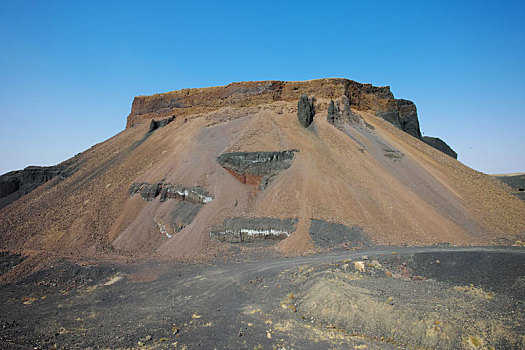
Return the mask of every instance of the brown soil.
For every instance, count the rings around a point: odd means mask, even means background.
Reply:
[[[226,169],[231,175],[238,179],[241,183],[254,187],[254,191],[258,191],[257,190],[260,184],[262,177],[263,176],[259,176],[250,174],[240,174],[234,171],[235,170]]]

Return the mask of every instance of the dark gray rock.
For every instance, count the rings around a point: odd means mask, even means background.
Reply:
[[[341,118],[339,109],[335,104],[333,100],[332,99],[328,107],[327,116],[327,120],[330,124],[335,125],[341,121]]]
[[[442,140],[440,138],[425,136],[423,136],[422,140],[427,144],[440,151],[454,158],[455,159],[457,159],[457,153],[449,146]]]
[[[368,242],[367,241],[363,234],[363,229],[357,226],[349,227],[343,225],[322,220],[311,219],[311,223],[309,231],[311,237],[315,245],[320,248],[330,248],[346,242],[352,247],[358,247]]]
[[[159,120],[156,120],[152,119],[150,123],[150,126],[148,132],[151,132],[159,128],[161,128],[167,125],[175,119],[175,115],[172,115],[171,117]]]
[[[264,217],[260,218],[245,218],[235,217],[224,220],[223,224],[212,229],[210,233],[210,237],[221,242],[240,243],[246,243],[267,240],[281,240],[287,238],[290,234],[296,230],[297,219],[281,219]]]
[[[64,179],[76,172],[78,166],[73,158],[58,165],[45,167],[41,166],[29,166],[22,170],[20,170],[9,172],[0,176],[0,209],[15,201],[21,197],[29,193],[41,185],[58,176],[62,179]]]
[[[306,95],[301,95],[298,104],[298,119],[302,126],[306,128],[312,123],[315,115],[314,98],[310,98]]]
[[[411,101],[400,99],[395,99],[389,104],[387,108],[378,112],[377,115],[392,124],[398,128],[415,137],[421,140],[421,133],[415,104]]]
[[[508,185],[516,192],[512,193],[520,199],[525,201],[525,174],[520,174],[522,175],[505,176],[501,176],[497,177],[498,179],[502,181]]]
[[[334,126],[340,130],[344,131],[343,124],[345,122],[355,127],[359,127],[364,126],[368,128],[373,130],[375,128],[368,123],[361,117],[357,115],[351,110],[350,101],[347,96],[343,95],[335,102],[332,99],[328,107],[327,117],[327,121]]]
[[[418,118],[416,106],[412,101],[400,99],[397,99],[396,102],[399,113],[399,118],[401,125],[401,129],[407,133],[417,138],[421,138],[421,133]]]
[[[159,222],[154,218],[153,220],[162,233],[171,238],[172,234],[180,231],[194,220],[203,205],[213,200],[210,194],[203,188],[199,186],[186,187],[179,185],[174,185],[161,182],[157,183],[135,183],[130,186],[129,193],[132,196],[139,193],[145,201],[151,201],[158,197],[161,203],[170,199],[174,199],[179,201],[173,209],[169,212],[168,216],[163,223]],[[166,227],[169,226],[170,230]]]
[[[183,201],[187,201],[204,204],[213,200],[210,194],[203,188],[199,186],[186,187],[179,185],[174,185],[161,182],[157,183],[133,183],[130,187],[128,192],[132,196],[139,193],[145,201],[153,201],[158,195],[161,202],[171,199],[177,199]]]
[[[299,151],[297,150],[284,150],[286,151],[270,152],[240,152],[224,153],[217,157],[217,162],[226,169],[241,175],[247,175],[262,176],[261,182],[258,189],[264,190],[273,177],[281,171],[290,167],[293,161],[294,153]]]
[[[496,177],[508,185],[513,189],[517,191],[521,191],[521,192],[525,191],[525,174],[519,174],[521,175],[500,176]]]

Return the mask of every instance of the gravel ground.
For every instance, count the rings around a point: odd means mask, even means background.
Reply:
[[[80,348],[281,349],[398,349],[413,348],[518,349],[524,346],[524,292],[525,250],[521,248],[453,248],[448,247],[402,248],[390,247],[364,251],[352,250],[289,258],[260,254],[251,258],[249,262],[217,261],[201,264],[179,264],[159,262],[142,262],[134,264],[101,263],[94,265],[78,264],[64,260],[17,281],[0,286],[0,349],[55,348],[65,349]],[[13,266],[21,257],[12,255]],[[3,262],[10,259],[4,253]]]

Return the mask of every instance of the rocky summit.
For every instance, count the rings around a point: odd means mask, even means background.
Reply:
[[[179,90],[150,96],[135,96],[125,131],[54,167],[31,167],[0,176],[0,248],[20,252],[28,251],[51,252],[58,255],[114,259],[152,257],[177,260],[200,260],[227,255],[233,249],[262,249],[284,254],[311,253],[339,247],[362,247],[366,245],[404,245],[419,246],[446,243],[457,245],[503,245],[516,241],[525,230],[525,204],[501,181],[471,169],[456,160],[457,154],[440,138],[422,137],[416,106],[412,101],[394,98],[389,86],[379,87],[339,78],[304,81],[266,81],[233,83],[226,86]]]

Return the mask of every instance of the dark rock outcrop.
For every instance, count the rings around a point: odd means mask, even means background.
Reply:
[[[422,140],[416,107],[413,102],[402,99],[395,99],[389,86],[377,87],[370,84],[363,84],[348,79],[334,78],[305,81],[296,81],[292,82],[276,81],[238,82],[223,86],[195,89],[186,89],[148,96],[138,96],[134,99],[131,112],[127,121],[127,127],[155,118],[168,116],[174,114],[181,116],[209,112],[224,107],[245,107],[254,106],[275,101],[295,101],[300,100],[304,114],[298,117],[302,125],[307,127],[311,122],[312,118],[310,104],[302,96],[315,96],[319,98],[334,99],[344,95],[355,110],[368,111],[388,121],[400,129],[417,138]],[[341,104],[340,113],[344,114],[345,107]]]
[[[240,243],[246,243],[267,240],[281,240],[287,238],[290,234],[296,230],[297,219],[285,219],[269,218],[265,217],[261,218],[247,218],[233,217],[225,220],[222,225],[214,228],[210,233],[210,237],[221,242]]]
[[[337,125],[342,122],[341,115],[338,106],[337,107],[332,99],[328,107],[327,116],[327,120],[330,124],[335,125]]]
[[[335,98],[345,94],[352,102],[353,107],[360,110],[369,110],[374,113],[383,108],[384,101],[394,98],[389,86],[379,87],[368,84],[364,84],[347,79],[335,78],[305,81],[295,81],[291,82],[279,81],[259,81],[237,82],[225,86],[191,89],[185,89],[147,96],[138,96],[134,99],[131,112],[128,118],[127,127],[156,118],[163,117],[175,114],[179,117],[198,113],[209,112],[222,107],[248,107],[278,101],[297,101],[302,94],[319,98]]]
[[[183,201],[187,201],[204,204],[213,200],[210,194],[203,188],[199,186],[187,187],[179,185],[173,185],[161,182],[157,183],[135,183],[130,186],[129,193],[132,196],[139,193],[145,201],[151,201],[158,197],[161,202],[171,199],[177,199]]]
[[[224,153],[217,157],[217,162],[242,182],[257,185],[260,190],[264,190],[272,179],[275,176],[281,171],[290,167],[293,161],[294,153],[298,150],[287,150],[276,152],[242,152]]]
[[[343,95],[335,102],[332,99],[328,107],[327,117],[327,121],[331,124],[340,129],[342,128],[342,124],[346,122],[354,126],[365,126],[370,129],[374,129],[374,127],[368,123],[361,117],[352,112],[350,105],[350,102],[347,96]]]
[[[315,245],[320,248],[329,248],[343,243],[347,243],[347,247],[358,247],[367,243],[367,240],[363,234],[363,229],[357,226],[349,227],[343,225],[322,220],[311,219],[311,223],[309,233]]]
[[[70,176],[76,171],[76,167],[73,161],[69,160],[57,165],[48,167],[36,166],[29,166],[22,170],[12,171],[0,176],[0,209],[15,201],[24,195],[29,193],[41,185],[58,176],[62,179],[64,179]]]
[[[396,99],[394,100],[388,101],[385,108],[377,112],[377,115],[389,122],[398,128],[419,139],[421,139],[421,133],[415,104],[411,101],[400,99]]]
[[[156,120],[152,119],[150,123],[150,126],[148,132],[151,132],[159,128],[161,128],[167,125],[175,119],[175,115],[172,115],[171,117],[159,120]]]
[[[447,144],[442,140],[440,138],[425,136],[423,136],[422,140],[427,144],[440,151],[454,158],[455,159],[457,159],[457,153]]]
[[[508,185],[513,189],[521,192],[525,191],[525,174],[520,174],[516,175],[512,175],[498,176],[497,178],[502,181]]]
[[[517,174],[519,175],[514,175],[498,176],[497,178],[505,183],[512,188],[514,192],[512,193],[520,199],[525,201],[525,174]]]
[[[158,197],[161,203],[170,199],[174,199],[180,201],[170,211],[167,216],[162,219],[152,218],[155,224],[161,232],[169,238],[174,234],[180,231],[194,220],[203,205],[213,200],[210,194],[203,188],[199,186],[186,187],[179,185],[174,185],[161,182],[157,183],[135,183],[130,186],[129,193],[132,196],[139,193],[145,201],[152,201]]]
[[[314,99],[310,98],[306,95],[301,95],[298,102],[298,119],[301,125],[306,128],[312,123],[315,115]]]

